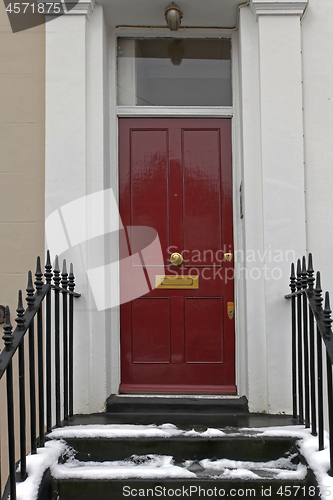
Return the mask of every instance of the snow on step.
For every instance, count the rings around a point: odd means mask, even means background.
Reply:
[[[195,430],[183,430],[178,428],[172,424],[155,425],[155,424],[146,425],[124,424],[109,424],[105,425],[81,425],[64,427],[53,430],[49,435],[50,439],[83,438],[153,438],[161,437],[165,438],[176,437],[201,437],[205,438],[214,437],[220,437],[226,435],[222,430],[209,428],[203,432],[199,432]]]
[[[64,464],[54,464],[51,469],[53,477],[57,479],[111,479],[148,478],[152,479],[159,478],[199,478],[222,479],[236,478],[249,479],[258,479],[262,478],[277,479],[304,480],[306,476],[307,470],[305,466],[301,464],[296,465],[291,462],[296,455],[262,463],[230,460],[226,459],[214,460],[205,459],[198,462],[189,460],[179,464],[174,463],[173,457],[160,455],[148,454],[150,455],[133,455],[126,460],[106,462],[81,462],[72,457]]]
[[[150,455],[138,456],[135,455],[126,460],[107,462],[81,462],[74,459],[70,459],[64,464],[55,464],[51,470],[53,476],[57,479],[67,479],[71,478],[82,479],[112,479],[145,478],[191,478],[196,477],[196,474],[182,467],[175,465],[171,456]]]

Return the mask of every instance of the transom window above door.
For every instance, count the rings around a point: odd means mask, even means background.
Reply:
[[[125,106],[232,106],[231,70],[231,39],[186,39],[164,38],[118,38],[118,105]]]

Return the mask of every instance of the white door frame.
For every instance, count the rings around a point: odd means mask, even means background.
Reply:
[[[110,97],[110,156],[113,169],[111,176],[113,188],[119,202],[118,181],[118,117],[227,117],[232,118],[233,187],[233,213],[234,241],[235,255],[239,250],[243,251],[243,222],[240,218],[240,208],[239,189],[242,179],[240,129],[238,57],[238,31],[233,29],[228,30],[212,29],[194,29],[175,33],[157,29],[112,29],[109,35]],[[116,59],[117,38],[122,36],[151,38],[160,37],[191,38],[230,38],[232,46],[232,84],[233,106],[217,107],[209,107],[193,106],[189,107],[143,106],[117,106],[117,68]],[[239,395],[247,394],[247,377],[245,371],[246,363],[244,358],[246,351],[246,323],[245,300],[245,283],[241,280],[235,280],[235,322],[236,352],[235,357],[237,390]],[[118,393],[120,378],[120,314],[119,307],[107,316],[106,331],[113,331],[110,346],[112,373],[110,373],[111,383],[109,387],[110,393]],[[119,293],[119,273],[118,275],[118,295]],[[239,262],[235,262],[235,266],[239,266]]]

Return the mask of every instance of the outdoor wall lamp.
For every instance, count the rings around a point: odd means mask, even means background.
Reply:
[[[170,30],[175,31],[177,31],[179,28],[183,14],[179,8],[173,3],[172,2],[168,8],[167,8],[165,12],[165,16],[166,22]]]

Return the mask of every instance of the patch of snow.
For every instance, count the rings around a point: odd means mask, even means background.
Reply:
[[[303,464],[299,463],[295,471],[291,470],[282,470],[278,471],[276,475],[276,479],[287,480],[304,480],[307,474],[307,467]]]
[[[210,428],[209,428],[205,431],[201,432],[199,432],[193,429],[189,431],[185,432],[184,436],[191,437],[191,436],[196,437],[221,437],[226,435],[227,434],[220,429]]]
[[[226,479],[230,478],[231,479],[237,478],[238,479],[260,479],[260,476],[259,476],[252,471],[247,469],[239,468],[235,469],[228,469],[223,472],[223,474],[216,476],[214,476],[214,478],[219,479],[221,478]]]
[[[67,479],[71,478],[82,479],[118,479],[141,478],[183,478],[196,477],[196,475],[184,468],[174,465],[173,457],[169,456],[151,455],[146,455],[140,456],[134,455],[130,458],[122,461],[100,462],[81,462],[77,460],[71,460],[63,464],[56,463],[52,465],[51,470],[53,477],[60,479]]]
[[[28,455],[26,459],[27,471],[28,476],[25,481],[17,484],[17,500],[36,500],[38,493],[39,486],[41,482],[44,472],[55,463],[57,462],[59,458],[66,450],[66,445],[64,441],[50,441],[45,444],[45,448],[37,448],[37,454],[32,455]]]
[[[224,431],[217,429],[209,429],[201,432],[193,430],[188,431],[182,430],[171,424],[164,424],[158,426],[154,424],[147,425],[125,424],[108,424],[106,425],[85,425],[69,426],[53,430],[48,436],[52,439],[81,438],[138,438],[161,437],[166,438],[179,436],[196,437],[217,437],[225,435]]]
[[[238,461],[234,460],[226,459],[211,460],[207,459],[202,460],[198,463],[206,470],[213,471],[223,471],[223,474],[217,477],[240,477],[236,474],[240,471],[248,471],[249,473],[247,477],[243,474],[241,477],[246,478],[256,477],[257,478],[262,476],[257,474],[253,471],[260,471],[265,472],[267,477],[278,479],[303,480],[306,476],[307,470],[305,466],[301,464],[296,465],[292,463],[292,459],[297,455],[295,454],[288,457],[283,457],[278,459],[265,462]]]

